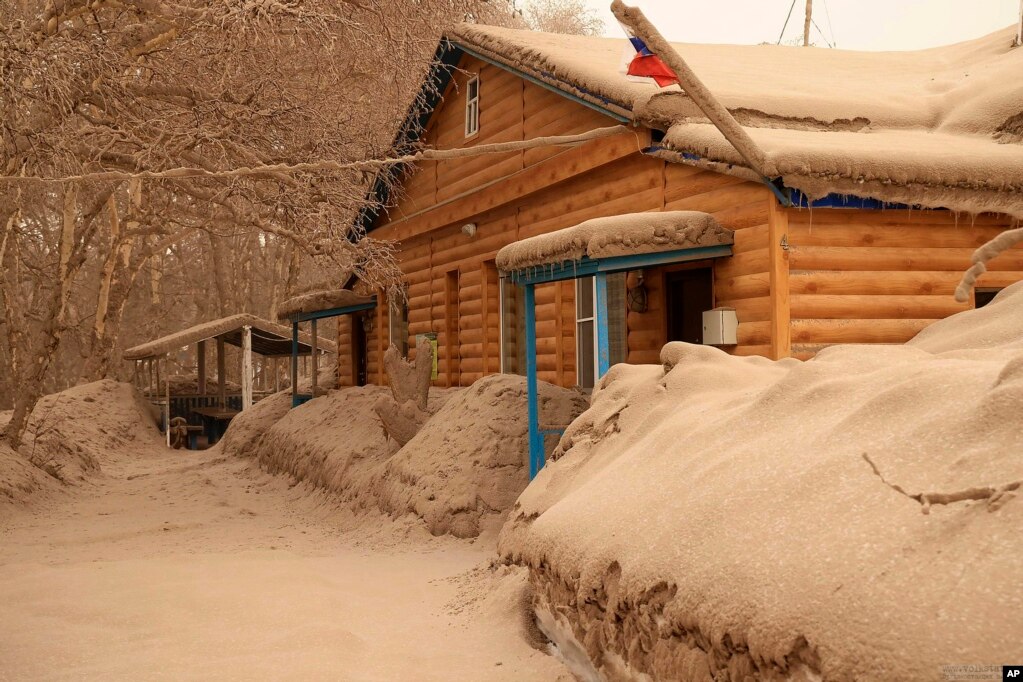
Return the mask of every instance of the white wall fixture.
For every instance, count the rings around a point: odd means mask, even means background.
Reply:
[[[735,308],[720,307],[703,312],[703,345],[737,345],[737,329],[738,323]]]

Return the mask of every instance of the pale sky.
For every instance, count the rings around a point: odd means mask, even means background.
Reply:
[[[820,46],[826,46],[824,38],[841,48],[861,50],[904,50],[939,46],[979,37],[1018,22],[1021,0],[815,0],[813,18],[825,36],[813,29],[813,41]],[[792,0],[625,0],[626,4],[640,7],[666,37],[679,42],[748,44],[777,41]],[[611,0],[584,0],[605,21],[605,34],[614,37],[624,35],[608,9]],[[801,36],[806,0],[797,0],[785,36],[786,41]]]

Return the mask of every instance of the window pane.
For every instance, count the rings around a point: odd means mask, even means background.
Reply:
[[[501,284],[502,305],[501,310],[501,332],[502,372],[512,374],[524,374],[525,368],[525,335],[524,312],[524,290],[503,278]]]
[[[592,388],[594,384],[594,324],[592,320],[577,323],[577,349],[578,381],[580,387],[587,388]]]
[[[478,78],[472,78],[468,83],[468,91],[467,95],[469,100],[477,99],[478,93],[478,85],[479,83]]]
[[[593,297],[593,276],[588,276],[577,279],[577,319],[589,318],[593,317],[594,304]]]
[[[607,275],[608,320],[610,359],[610,365],[626,362],[628,353],[627,334],[626,271]]]

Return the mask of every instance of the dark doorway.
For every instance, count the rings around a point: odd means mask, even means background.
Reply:
[[[351,338],[352,368],[353,372],[352,379],[355,386],[365,386],[368,382],[368,342],[365,321],[365,315],[360,313],[351,314],[352,327]]]
[[[682,341],[699,345],[703,340],[702,312],[713,308],[712,268],[699,268],[665,273],[665,298],[667,314],[667,341]]]

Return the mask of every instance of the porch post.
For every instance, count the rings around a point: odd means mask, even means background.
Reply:
[[[218,382],[218,390],[219,406],[222,410],[226,408],[226,355],[225,342],[223,338],[217,338],[217,360]]]
[[[607,289],[607,272],[596,272],[595,277],[596,300],[594,308],[595,328],[597,343],[597,381],[610,370],[609,315]]]
[[[165,430],[166,444],[168,448],[171,446],[170,423],[171,417],[170,392],[170,369],[169,365],[170,359],[170,354],[165,355],[164,362],[165,388],[164,426]]]
[[[526,345],[525,352],[527,387],[527,403],[529,447],[529,461],[530,481],[535,477],[544,464],[544,447],[543,436],[540,431],[536,346],[535,293],[533,284],[525,284],[524,292],[525,341]]]
[[[298,320],[292,322],[292,341],[291,364],[291,381],[292,407],[297,407],[298,403],[297,386],[298,365],[299,337]]]
[[[318,373],[319,366],[318,357],[317,318],[311,319],[311,353],[310,357],[311,371],[311,395],[314,399],[317,395]]]
[[[242,397],[241,410],[246,410],[252,406],[253,391],[252,352],[252,330],[251,326],[245,325],[242,331],[242,349],[241,372]]]
[[[207,374],[206,363],[206,340],[197,341],[196,351],[197,355],[197,393],[200,395],[206,395],[206,389]]]

